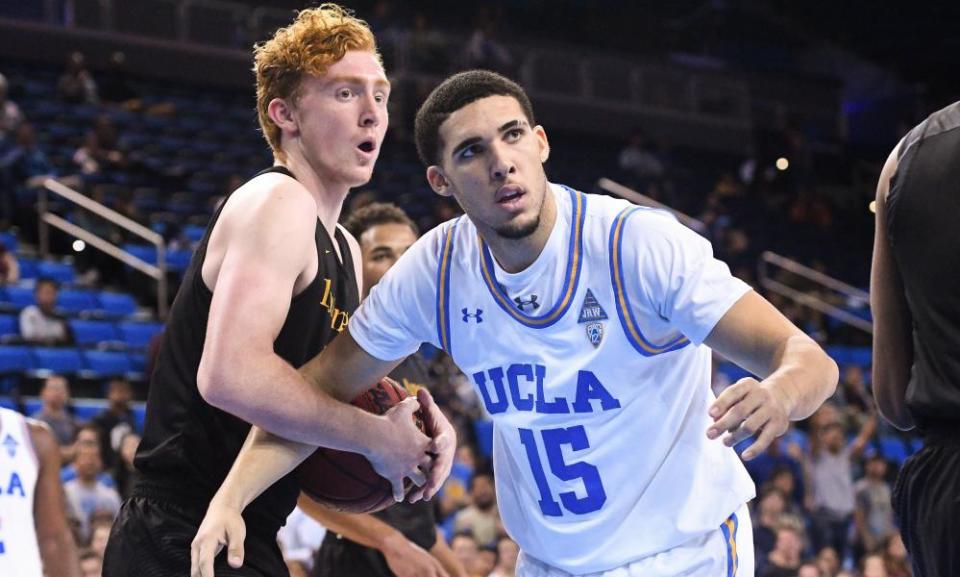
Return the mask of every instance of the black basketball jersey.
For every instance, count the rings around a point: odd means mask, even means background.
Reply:
[[[960,227],[957,223],[960,213],[960,103],[956,103],[933,114],[906,135],[898,152],[899,162],[897,171],[891,180],[887,203],[887,223],[892,251],[902,278],[906,298],[913,320],[913,365],[906,395],[907,406],[921,429],[960,426]]]
[[[197,373],[203,350],[212,293],[203,280],[201,272],[210,235],[222,211],[222,206],[214,215],[193,257],[170,312],[155,370],[151,378],[144,434],[134,462],[141,476],[133,495],[157,498],[203,511],[225,478],[249,431],[248,423],[205,402],[197,388]],[[350,249],[340,229],[335,234],[343,261],[339,261],[328,233],[318,219],[315,231],[315,240],[319,263],[316,277],[305,289],[291,300],[289,312],[274,345],[275,353],[297,368],[321,351],[347,325],[347,321],[360,302]],[[296,480],[291,473],[262,494],[244,512],[249,529],[275,534],[295,506],[299,491]],[[284,167],[274,167],[256,175],[274,172],[294,176]],[[258,314],[255,310],[236,310],[233,314]]]
[[[314,576],[362,575],[366,577],[389,577],[393,575],[383,555],[378,551],[328,532],[318,553]],[[429,550],[436,544],[436,522],[434,512],[434,503],[422,500],[416,503],[398,503],[373,515],[399,531],[408,539],[425,550]],[[391,372],[389,376],[404,386],[412,396],[419,387],[428,386],[429,378],[425,364],[417,353],[406,359]]]

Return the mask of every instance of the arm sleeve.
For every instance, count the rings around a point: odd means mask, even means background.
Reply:
[[[405,357],[417,351],[423,342],[439,345],[436,327],[437,288],[437,266],[439,258],[440,243],[449,222],[429,232],[416,242],[397,262],[373,289],[350,320],[348,330],[353,338],[367,353],[381,360],[392,360]]]
[[[681,224],[671,214],[660,211],[641,209],[627,223],[623,241],[624,274],[627,293],[635,313],[643,314],[637,308],[650,310],[682,333],[695,344],[700,345],[731,306],[751,289],[747,284],[733,276],[725,263],[714,258],[711,245],[706,239]]]

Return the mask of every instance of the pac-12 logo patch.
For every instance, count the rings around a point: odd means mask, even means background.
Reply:
[[[604,325],[601,321],[607,320],[608,317],[603,308],[593,294],[592,290],[588,289],[579,313],[578,323],[586,323],[586,333],[589,340],[594,347],[598,347],[602,340],[604,333]]]
[[[18,444],[16,440],[9,434],[7,434],[2,444],[6,449],[10,457],[15,457],[17,449]]]
[[[586,330],[587,336],[591,343],[595,348],[598,347],[602,340],[604,332],[604,327],[602,322],[598,322],[586,324]]]

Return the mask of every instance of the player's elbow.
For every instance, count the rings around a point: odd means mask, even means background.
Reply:
[[[236,377],[234,369],[229,362],[204,355],[198,368],[197,383],[199,393],[206,402],[215,407],[230,412],[230,405],[234,396],[231,389],[236,382]]]
[[[877,407],[881,416],[897,429],[906,431],[912,429],[915,425],[902,395],[898,395],[892,390],[896,387],[889,379],[875,373],[873,385],[873,392]]]
[[[839,371],[839,367],[836,361],[824,352],[823,355],[824,369],[826,376],[826,385],[822,400],[824,401],[833,396],[838,386],[840,373]]]

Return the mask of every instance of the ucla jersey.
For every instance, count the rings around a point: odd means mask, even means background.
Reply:
[[[426,340],[444,348],[472,381],[494,422],[494,460],[498,502],[504,525],[526,554],[574,575],[602,571],[668,550],[717,529],[754,494],[753,484],[733,450],[708,439],[711,351],[701,344],[718,320],[750,288],[731,276],[726,266],[714,259],[708,243],[664,213],[551,184],[558,206],[557,220],[545,250],[531,267],[538,271],[532,278],[516,279],[502,271],[466,216],[439,226],[417,242],[379,284],[351,322],[349,331],[363,348],[379,358],[398,358]],[[510,294],[509,285],[523,294]]]
[[[21,577],[41,577],[43,573],[36,536],[34,520],[34,498],[39,469],[39,465],[24,417],[15,411],[0,407],[0,574]]]

